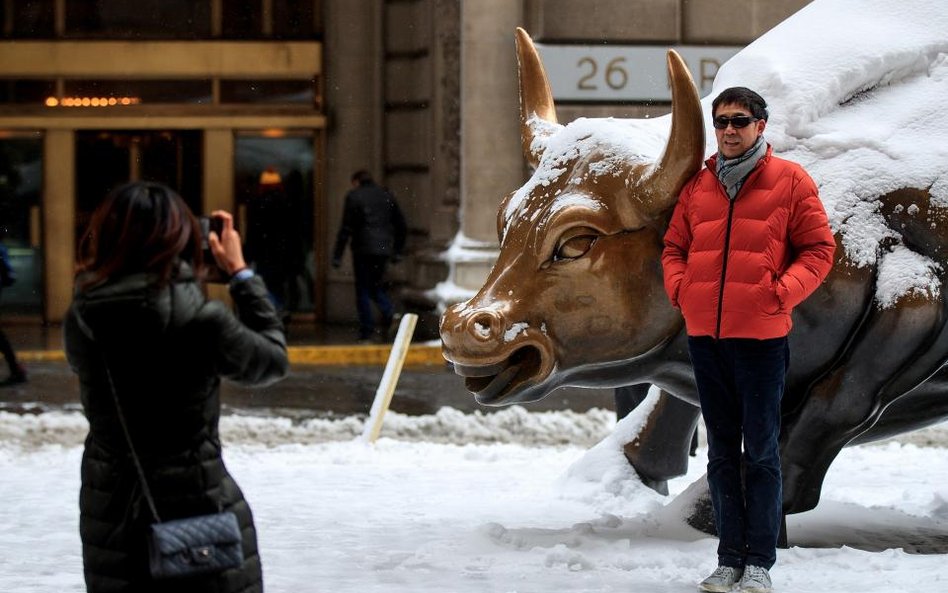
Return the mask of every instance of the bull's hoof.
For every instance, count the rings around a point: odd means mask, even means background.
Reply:
[[[667,496],[669,493],[667,480],[655,479],[650,478],[641,474],[638,475],[642,483],[651,489],[662,495]]]
[[[810,469],[795,463],[785,461],[782,468],[783,490],[783,509],[785,514],[793,514],[805,512],[814,509],[819,502],[821,493],[822,483],[821,475],[816,485],[812,485],[814,472]]]
[[[691,512],[685,519],[688,525],[698,530],[713,536],[717,534],[714,521],[714,513],[710,497],[707,493],[695,500]]]
[[[679,521],[697,530],[712,536],[716,535],[714,516],[706,477],[702,477],[691,484],[668,504],[662,512],[667,514],[669,520]]]

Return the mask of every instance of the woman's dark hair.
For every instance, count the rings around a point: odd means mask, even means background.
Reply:
[[[78,273],[88,273],[88,277],[83,279],[81,289],[109,278],[139,272],[154,273],[160,285],[166,285],[171,279],[180,260],[191,262],[199,270],[203,267],[200,226],[197,220],[184,201],[175,191],[159,183],[138,181],[127,184],[111,192],[93,213],[88,227],[80,243]]]
[[[767,105],[765,101],[759,94],[752,90],[745,87],[730,87],[721,92],[712,102],[712,115],[716,114],[717,110],[720,105],[736,104],[745,108],[750,111],[751,115],[755,118],[766,121],[768,117]]]

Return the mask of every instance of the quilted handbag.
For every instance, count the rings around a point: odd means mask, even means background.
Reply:
[[[115,388],[110,369],[105,366],[118,417],[136,469],[143,493],[155,522],[151,525],[148,540],[150,574],[153,579],[168,579],[210,574],[241,566],[243,562],[242,536],[236,515],[231,512],[222,512],[162,522],[160,518],[140,461],[133,445],[131,437]]]
[[[162,579],[212,573],[239,566],[243,563],[242,538],[236,515],[230,511],[157,523],[152,525],[148,543],[150,571],[153,578]]]

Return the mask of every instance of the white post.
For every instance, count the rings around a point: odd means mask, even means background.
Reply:
[[[374,399],[370,413],[366,421],[362,435],[362,440],[367,443],[374,443],[377,439],[381,430],[384,414],[388,410],[408,349],[418,317],[416,314],[407,313],[402,318],[382,377]]]

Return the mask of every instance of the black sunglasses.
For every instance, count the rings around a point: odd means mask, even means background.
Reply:
[[[714,128],[723,130],[727,128],[730,123],[735,129],[743,128],[756,121],[759,119],[752,116],[742,115],[729,117],[719,116],[713,118],[713,126]]]

